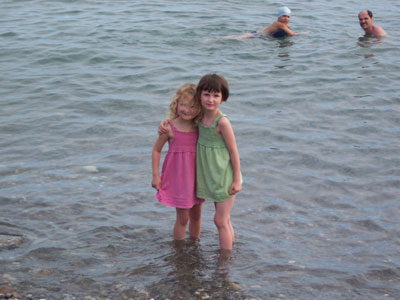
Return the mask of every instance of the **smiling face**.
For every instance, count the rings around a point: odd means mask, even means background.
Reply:
[[[203,90],[201,93],[200,99],[201,105],[204,110],[210,111],[214,111],[218,109],[222,101],[222,93],[220,92]]]
[[[366,11],[361,11],[358,17],[359,19],[359,23],[361,27],[364,31],[369,31],[372,29],[373,17],[370,17],[368,13],[368,11],[364,10]]]
[[[187,121],[192,120],[198,115],[198,111],[195,106],[195,103],[192,95],[183,95],[179,98],[177,108],[177,113],[180,118]]]

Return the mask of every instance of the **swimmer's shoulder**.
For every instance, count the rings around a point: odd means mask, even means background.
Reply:
[[[266,27],[262,29],[257,31],[258,33],[267,34],[267,35],[272,33],[270,32],[273,32],[277,30],[275,29],[277,25],[275,24],[277,23],[275,20],[275,22]]]

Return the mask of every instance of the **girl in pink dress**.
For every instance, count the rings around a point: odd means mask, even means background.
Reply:
[[[201,226],[201,206],[205,199],[196,198],[196,147],[198,136],[198,131],[197,124],[200,111],[200,107],[194,100],[194,96],[196,92],[196,84],[188,83],[180,87],[175,93],[170,104],[169,120],[166,133],[160,134],[154,145],[152,152],[152,186],[157,190],[156,199],[161,203],[176,208],[176,219],[174,227],[174,237],[177,241],[185,239],[186,226],[189,221],[189,233],[192,238],[199,238]],[[164,159],[161,176],[159,170],[161,154],[163,147],[167,141],[169,145],[168,152]]]

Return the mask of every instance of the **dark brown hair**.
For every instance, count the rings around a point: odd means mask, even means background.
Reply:
[[[201,102],[200,101],[200,98],[202,91],[215,92],[220,92],[222,95],[222,101],[227,101],[227,100],[229,96],[229,88],[228,83],[225,78],[219,75],[215,74],[208,74],[204,76],[200,79],[200,80],[197,87],[196,94],[197,101]]]

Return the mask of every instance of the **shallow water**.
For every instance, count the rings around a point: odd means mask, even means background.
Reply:
[[[21,243],[0,249],[0,286],[10,286],[20,293],[51,299],[81,299],[85,297],[124,299],[379,299],[398,299],[400,271],[399,190],[400,185],[399,46],[397,23],[398,1],[356,1],[341,3],[316,1],[299,4],[293,0],[286,3],[292,10],[291,26],[294,31],[311,31],[309,35],[280,39],[255,39],[239,40],[223,38],[260,28],[273,21],[279,3],[229,1],[219,2],[205,0],[194,4],[181,1],[153,1],[142,3],[129,1],[5,0],[0,3],[0,90],[1,94],[0,129],[0,233],[23,237]],[[207,203],[204,207],[201,242],[187,241],[181,245],[173,243],[171,234],[175,211],[156,203],[151,187],[151,149],[156,137],[156,126],[165,116],[171,95],[178,86],[187,81],[197,82],[207,72],[216,72],[226,77],[231,87],[231,97],[221,108],[230,118],[237,137],[244,179],[243,190],[238,196],[231,216],[237,236],[231,259],[219,254],[217,233],[213,223],[213,204]],[[356,14],[366,6],[375,13],[375,24],[380,25],[390,34],[385,39],[363,38]]]

